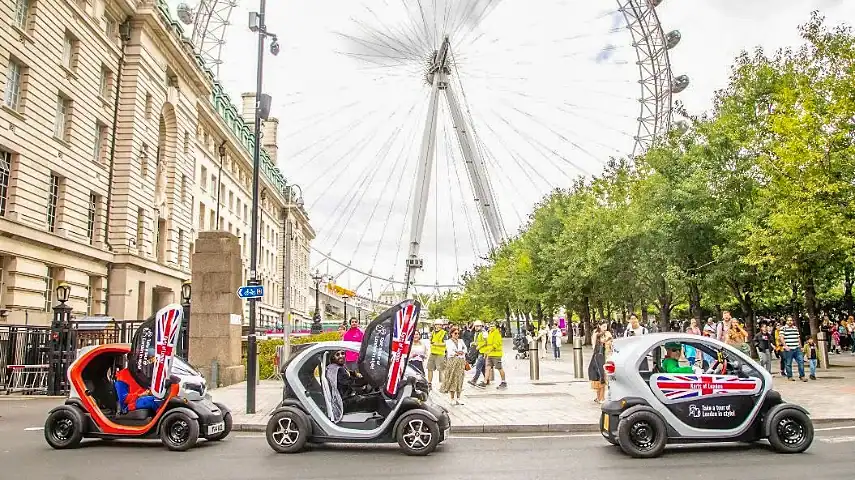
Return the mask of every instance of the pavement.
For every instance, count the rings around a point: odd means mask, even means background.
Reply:
[[[438,378],[434,378],[435,393],[431,393],[431,400],[446,407],[450,411],[453,433],[566,432],[597,432],[600,408],[594,401],[595,396],[587,379],[587,363],[590,357],[590,349],[583,350],[583,378],[575,379],[571,347],[566,344],[562,350],[562,358],[556,361],[549,356],[540,361],[540,378],[536,382],[529,379],[529,359],[515,359],[508,339],[505,345],[504,365],[509,388],[499,391],[493,386],[483,389],[464,384],[463,405],[450,406],[447,396],[440,394]],[[855,419],[851,403],[855,389],[855,356],[846,353],[841,355],[831,355],[831,369],[817,371],[818,380],[807,382],[790,382],[776,373],[773,387],[780,392],[785,400],[804,406],[817,424]],[[262,380],[256,389],[256,414],[246,415],[246,382],[209,391],[214,399],[231,407],[236,429],[243,431],[264,431],[269,415],[281,400],[283,387],[282,380]],[[773,372],[777,372],[777,362],[773,362]]]
[[[746,445],[727,444],[669,447],[661,458],[650,460],[630,459],[596,434],[493,434],[453,435],[428,457],[407,457],[394,445],[335,445],[313,446],[300,454],[280,455],[270,449],[261,433],[235,432],[222,442],[214,443],[201,442],[188,452],[169,452],[157,441],[115,441],[85,440],[79,449],[54,451],[45,442],[41,428],[48,411],[61,399],[0,397],[0,478],[38,480],[96,480],[169,478],[188,475],[201,480],[327,480],[331,479],[377,480],[382,478],[496,480],[540,479],[655,480],[685,479],[710,480],[749,478],[764,480],[778,478],[808,478],[815,480],[853,478],[852,450],[855,445],[855,422],[844,422],[817,427],[815,442],[806,453],[795,455],[776,455],[766,444]]]

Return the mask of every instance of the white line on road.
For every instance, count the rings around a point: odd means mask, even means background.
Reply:
[[[841,436],[837,437],[823,437],[818,439],[825,443],[835,444],[840,443],[846,443],[855,442],[855,436]]]
[[[23,430],[27,431],[40,431],[44,429],[43,425],[42,427],[28,427]]]
[[[451,435],[447,438],[452,439],[477,440],[496,440],[500,439],[498,437],[484,436],[459,436]]]
[[[514,436],[506,437],[510,440],[518,440],[539,439],[562,438],[572,438],[595,437],[600,437],[602,434],[567,434],[565,435],[544,435],[522,436]]]
[[[827,427],[825,428],[815,428],[815,431],[833,431],[847,429],[855,429],[855,425],[850,425],[848,426]]]

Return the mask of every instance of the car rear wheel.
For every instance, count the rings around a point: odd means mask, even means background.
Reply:
[[[199,436],[199,422],[181,411],[168,416],[162,422],[160,432],[160,436],[163,443],[169,450],[176,451],[185,451],[191,448],[197,443]]]
[[[663,452],[667,442],[667,434],[665,422],[655,413],[645,410],[635,412],[620,420],[617,431],[618,443],[622,450],[627,454],[635,458],[652,458],[660,456]]]
[[[772,447],[777,451],[781,453],[800,453],[805,451],[812,443],[814,436],[814,430],[811,419],[803,412],[794,408],[784,408],[774,414],[770,422],[769,441]]]
[[[47,442],[53,449],[62,449],[73,448],[78,447],[83,437],[84,421],[83,415],[76,407],[65,405],[55,409],[49,414],[44,427],[44,435]]]
[[[424,456],[429,454],[435,450],[440,441],[441,434],[437,423],[426,415],[419,413],[415,413],[406,417],[398,429],[396,435],[399,446],[407,455],[416,456]]]
[[[309,434],[309,426],[308,419],[300,412],[289,409],[278,412],[273,415],[268,423],[266,430],[266,438],[269,445],[272,449],[278,453],[296,453],[302,450],[306,444]]]

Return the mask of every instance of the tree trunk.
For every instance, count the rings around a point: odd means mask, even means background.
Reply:
[[[598,319],[601,321],[607,317],[604,314],[604,312],[603,303],[601,299],[597,299],[595,305],[596,303],[596,308],[599,315]]]
[[[543,327],[544,317],[544,313],[541,302],[537,302],[537,306],[536,307],[538,322],[539,326]]]
[[[813,276],[809,276],[805,282],[804,287],[805,301],[805,305],[808,315],[811,335],[815,340],[819,329],[819,321],[817,311],[816,296],[815,285]]]
[[[741,308],[747,332],[751,355],[755,359],[757,355],[756,349],[753,340],[756,334],[756,330],[755,312],[753,306],[753,299],[751,295],[752,289],[750,284],[740,286],[737,282],[729,282],[729,285]]]
[[[664,277],[660,277],[659,282],[659,291],[657,292],[657,296],[659,312],[659,323],[660,331],[667,332],[671,330],[670,321],[670,314],[673,307],[672,303],[673,298],[668,289],[667,283]]]
[[[583,339],[583,344],[589,345],[590,343],[592,331],[591,330],[591,321],[590,300],[588,296],[584,296],[581,307],[580,316],[580,333]]]
[[[642,323],[647,327],[649,311],[648,313],[648,306],[646,300],[642,300],[641,302],[640,313],[641,317],[640,318]]]
[[[689,281],[689,288],[688,297],[691,317],[697,319],[699,325],[701,325],[703,313],[701,309],[701,296],[697,282],[694,280]]]
[[[798,289],[798,284],[795,280],[791,284],[791,302],[790,300],[791,306],[791,314],[793,317],[795,324],[798,325],[799,321],[799,315],[797,303]]]
[[[567,343],[572,345],[573,340],[574,336],[573,329],[573,318],[574,314],[573,310],[565,308],[566,316],[565,320],[567,329]]]
[[[851,315],[855,314],[853,311],[853,295],[852,291],[853,287],[853,272],[851,266],[846,266],[844,274],[844,287],[843,304],[847,314]],[[853,347],[853,351],[855,351],[855,347]]]

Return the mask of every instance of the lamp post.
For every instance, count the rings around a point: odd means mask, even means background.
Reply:
[[[189,341],[190,321],[191,293],[192,295],[191,281],[189,280],[183,283],[181,287],[181,293],[183,312],[183,317],[181,337],[181,342],[179,352],[180,357],[189,362]]]
[[[347,307],[347,301],[350,297],[346,294],[342,294],[343,304],[343,325],[347,328],[348,328]]]
[[[290,220],[290,216],[291,208],[295,205],[300,209],[303,204],[302,191],[298,184],[288,185],[288,195],[284,218],[286,229],[284,241],[285,243],[284,282],[283,305],[283,339],[284,361],[290,358],[291,346],[290,342],[291,328],[291,284],[292,244],[294,240],[292,224]],[[293,190],[296,187],[299,191],[299,195],[295,197]]]
[[[249,12],[249,29],[258,35],[255,105],[253,162],[251,241],[250,266],[250,275],[249,284],[255,286],[260,285],[257,273],[257,264],[259,228],[258,212],[259,208],[259,184],[261,145],[261,121],[269,115],[270,97],[262,94],[263,82],[263,65],[265,41],[268,36],[272,38],[270,50],[273,55],[279,54],[279,45],[275,35],[268,33],[266,23],[266,0],[260,0],[259,12]],[[249,330],[247,340],[247,383],[246,414],[255,414],[257,376],[256,311],[257,298],[249,298]]]
[[[321,317],[319,303],[319,288],[322,281],[326,279],[326,275],[321,274],[317,269],[314,274],[310,275],[315,284],[315,312],[313,316],[311,330],[311,334],[318,334],[322,332]]]
[[[49,350],[48,395],[62,395],[67,391],[66,379],[66,371],[76,352],[72,344],[71,323],[72,306],[66,305],[70,297],[70,288],[68,284],[63,282],[56,287],[55,294],[59,304],[53,307],[53,319],[51,325],[51,336]]]

